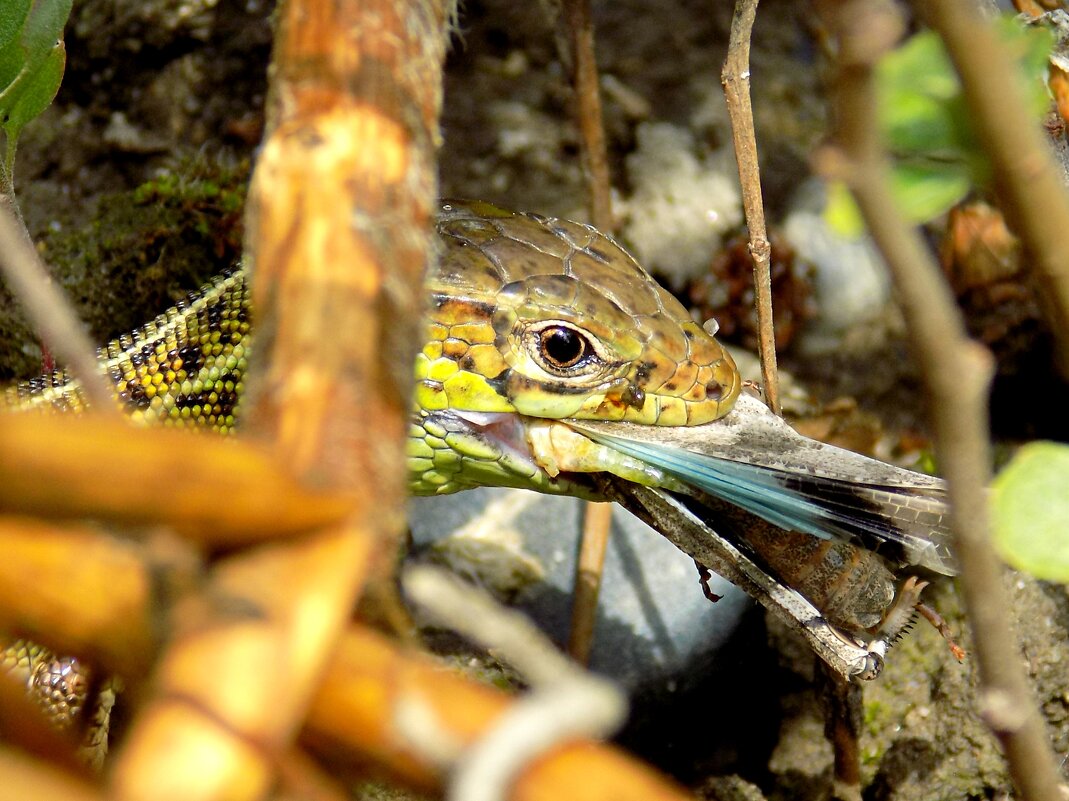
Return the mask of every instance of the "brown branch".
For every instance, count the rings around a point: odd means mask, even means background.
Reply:
[[[822,703],[825,719],[825,736],[833,747],[833,778],[832,797],[838,801],[861,801],[860,736],[862,721],[862,689],[858,682],[847,679],[823,662],[819,662]]]
[[[299,476],[339,487],[366,486],[371,505],[398,528],[397,510],[404,504],[407,438],[413,377],[409,368],[421,337],[423,271],[431,253],[431,227],[436,201],[434,161],[444,55],[443,9],[433,0],[381,0],[336,2],[292,0],[284,6],[274,65],[275,82],[268,110],[269,134],[256,169],[249,197],[248,245],[255,268],[252,292],[257,315],[257,356],[261,381],[245,412],[250,435],[269,441],[283,464]]]
[[[603,124],[598,75],[594,47],[594,31],[591,19],[589,0],[565,0],[564,9],[570,39],[578,122],[582,141],[582,153],[587,175],[592,224],[606,233],[612,233],[616,228],[611,206],[611,185]]]
[[[605,556],[611,528],[612,504],[593,502],[586,502],[584,521],[573,589],[572,612],[567,651],[580,665],[588,665],[593,644],[597,610]]]
[[[4,780],[4,792],[9,798],[30,799],[63,799],[67,801],[106,801],[106,795],[87,780],[68,772],[57,771],[53,763],[30,757],[5,745],[0,747],[0,773]]]
[[[441,0],[383,0],[331,3],[303,0],[289,5],[292,31],[282,30],[275,56],[276,83],[268,108],[269,132],[250,191],[248,237],[255,272],[251,295],[257,312],[256,357],[263,366],[246,408],[249,435],[269,442],[280,463],[304,479],[345,491],[363,489],[369,526],[383,536],[382,565],[372,573],[386,583],[393,574],[403,525],[407,464],[404,446],[408,433],[413,377],[410,366],[421,343],[423,302],[422,275],[432,252],[431,225],[436,207],[435,143],[439,134],[445,15]]]
[[[0,505],[7,514],[29,514],[52,518],[93,518],[134,525],[168,524],[193,541],[219,548],[271,539],[341,522],[353,506],[352,492],[324,492],[303,487],[253,445],[176,430],[136,430],[123,421],[95,420],[76,416],[0,415],[0,440],[4,447],[4,458],[0,460]],[[161,502],[161,495],[152,491],[134,491],[133,487],[166,488],[172,502]]]
[[[166,558],[154,558],[147,547],[104,534],[98,527],[85,525],[59,526],[21,517],[0,516],[0,551],[6,556],[0,563],[0,626],[6,634],[26,637],[90,661],[94,666],[128,675],[144,674],[159,640],[161,620],[156,617],[155,598],[191,584],[199,562],[177,548]]]
[[[235,750],[250,757],[290,759],[293,753],[277,745],[278,712],[299,705],[287,688],[266,705],[255,703],[255,689],[283,674],[289,662],[303,662],[308,652],[301,641],[289,642],[266,627],[266,622],[289,609],[288,596],[305,598],[311,615],[301,613],[293,632],[309,637],[308,626],[323,627],[318,611],[332,607],[328,594],[316,597],[326,561],[351,560],[342,538],[316,537],[317,545],[287,543],[237,555],[214,567],[208,597],[227,600],[229,613],[221,618],[200,595],[176,599],[151,583],[160,579],[158,562],[147,563],[120,541],[88,530],[52,529],[37,524],[2,538],[11,579],[0,577],[0,593],[26,591],[15,579],[27,575],[25,553],[44,544],[60,558],[37,561],[30,587],[53,586],[65,605],[48,614],[37,597],[23,605],[65,653],[88,641],[90,654],[130,675],[140,675],[153,658],[160,625],[173,620],[183,629],[180,639],[201,644],[180,660],[172,648],[156,680],[169,691],[170,705],[141,717],[122,761],[149,725],[165,744],[163,755],[196,748],[212,724],[226,722],[210,765],[216,766]],[[365,764],[417,787],[439,790],[446,776],[432,758],[415,750],[397,726],[399,718],[415,704],[432,711],[442,731],[462,749],[481,739],[516,700],[507,694],[450,671],[425,656],[411,654],[366,629],[351,626],[327,665],[327,674],[312,703],[306,741],[346,765]],[[684,801],[684,792],[616,749],[579,739],[526,766],[510,797],[517,799],[553,799],[570,795],[566,788],[583,787],[585,799]],[[206,772],[206,762],[176,777],[152,758],[137,758],[139,773],[157,768],[156,781],[180,794],[190,775]],[[78,547],[87,559],[66,559],[71,541],[81,538]],[[71,588],[105,582],[87,597]],[[243,653],[250,664],[235,665],[234,658]]]
[[[444,736],[461,749],[472,745],[514,701],[507,694],[473,682],[425,657],[403,653],[378,634],[355,626],[348,631],[330,663],[328,673],[311,708],[303,739],[320,755],[343,766],[370,759],[377,769],[408,785],[431,792],[441,787],[444,777],[442,767],[418,751],[399,729],[397,719],[416,710],[437,722]],[[514,801],[555,801],[580,795],[587,801],[686,801],[690,796],[665,778],[611,746],[579,740],[560,747],[527,766],[513,784],[508,797]]]
[[[163,797],[177,799],[259,799],[275,780],[277,757],[287,751],[304,718],[307,705],[339,633],[347,621],[354,596],[371,564],[371,534],[352,525],[290,541],[249,549],[214,565],[204,592],[182,598],[168,616],[175,629],[152,678],[152,697],[139,709],[109,775],[117,798]]]
[[[750,41],[758,0],[737,0],[732,20],[728,53],[721,76],[726,99],[740,180],[744,210],[750,237],[749,248],[754,264],[754,277],[763,389],[766,402],[777,415],[780,411],[770,275],[770,248],[764,215],[758,156],[749,88],[750,78]]]
[[[564,9],[570,40],[577,115],[581,138],[581,152],[586,171],[591,221],[600,230],[610,234],[616,229],[611,204],[611,180],[609,171],[594,45],[594,30],[591,18],[589,0],[565,0]],[[610,534],[611,508],[604,504],[586,503],[573,591],[573,602],[568,651],[579,664],[588,664],[592,647],[603,566]]]
[[[834,176],[848,182],[871,234],[893,273],[921,372],[930,393],[938,460],[948,481],[954,543],[961,567],[961,585],[973,633],[981,683],[980,694],[983,709],[1014,709],[1014,716],[996,721],[989,713],[986,717],[1006,751],[1010,772],[1023,798],[1033,801],[1058,797],[1058,775],[1042,721],[1032,700],[1006,613],[1009,605],[1004,588],[1002,570],[989,542],[986,486],[990,477],[991,452],[987,432],[987,391],[992,370],[990,354],[967,338],[962,320],[949,289],[920,236],[910,228],[898,210],[890,190],[890,167],[878,135],[873,65],[899,38],[902,26],[891,4],[876,6],[864,0],[823,5],[827,26],[839,43],[834,105],[835,141],[840,150]]]
[[[93,656],[106,656],[106,665],[135,673],[153,661],[156,629],[144,621],[177,621],[190,633],[201,631],[203,651],[191,655],[186,667],[192,678],[199,665],[210,673],[197,676],[200,682],[171,697],[173,710],[198,699],[195,711],[208,708],[201,695],[215,693],[246,714],[270,716],[274,707],[294,704],[286,689],[261,709],[252,703],[245,684],[256,684],[282,662],[302,658],[307,651],[276,637],[261,640],[260,613],[273,614],[286,608],[277,602],[290,592],[307,597],[307,585],[319,582],[320,571],[291,543],[242,554],[220,563],[212,576],[215,596],[231,600],[229,620],[208,616],[200,599],[192,596],[178,600],[148,588],[154,566],[133,561],[120,542],[102,534],[91,546],[103,559],[52,559],[46,584],[56,587],[86,584],[86,575],[112,573],[113,582],[93,602],[77,603],[69,596],[59,614],[49,616],[35,598],[23,606],[44,626],[58,625],[50,632],[56,645],[67,653],[86,640],[86,631],[94,629]],[[416,704],[431,713],[445,734],[462,749],[474,744],[515,701],[514,696],[448,669],[425,655],[415,654],[360,626],[349,626],[326,665],[326,673],[313,698],[302,740],[337,766],[348,768],[358,765],[428,791],[439,791],[447,777],[441,766],[406,739],[396,721]],[[526,766],[509,796],[517,801],[545,801],[574,796],[576,787],[582,787],[584,800],[685,801],[690,795],[617,748],[579,739]],[[15,552],[4,547],[14,577],[23,558],[14,556],[40,536],[80,537],[84,532],[33,527],[15,535],[23,542]],[[230,741],[255,754],[271,743],[257,723],[226,732]],[[242,672],[229,673],[231,653],[243,651],[261,661]],[[179,731],[158,729],[167,750],[176,739],[183,739],[190,720],[179,720]],[[245,579],[259,586],[262,597],[240,600],[234,591]],[[120,597],[141,586],[144,607],[133,608]],[[177,665],[173,661],[161,671],[161,679],[175,689]],[[320,548],[318,560],[339,559],[333,548]],[[314,621],[322,603],[320,598],[302,620]],[[20,793],[19,798],[68,797]],[[182,787],[169,784],[158,774],[156,787]],[[278,750],[278,759],[285,761],[293,752]],[[188,772],[204,771],[204,761]],[[57,544],[56,553],[69,554]],[[261,569],[272,562],[268,575]]]
[[[990,161],[1001,206],[1013,230],[1019,235],[1029,256],[1027,260],[1040,287],[1039,299],[1055,338],[1060,372],[1069,379],[1069,244],[1065,241],[1069,225],[1069,193],[1038,121],[1029,113],[1019,83],[1019,73],[991,24],[983,19],[973,3],[962,0],[926,0],[914,3],[919,13],[940,35],[959,76],[981,142]]]
[[[94,410],[106,415],[118,415],[113,390],[102,375],[93,346],[64,295],[50,280],[47,269],[41,262],[23,225],[4,204],[0,202],[0,268],[12,291],[22,304],[42,339],[79,382],[86,397]]]
[[[255,170],[248,207],[249,257],[255,268],[252,299],[258,314],[256,360],[249,373],[262,381],[246,409],[249,435],[265,444],[281,465],[304,484],[346,493],[355,503],[345,523],[292,541],[254,548],[214,565],[206,592],[184,599],[173,612],[178,629],[160,658],[152,697],[139,712],[110,776],[119,797],[259,799],[276,780],[278,755],[287,751],[378,552],[392,555],[403,528],[405,473],[413,362],[422,310],[422,274],[432,254],[430,224],[435,195],[432,146],[438,129],[446,13],[435,0],[290,0],[279,7],[269,110],[269,133]]]

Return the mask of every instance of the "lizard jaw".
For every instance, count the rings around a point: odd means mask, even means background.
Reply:
[[[568,494],[591,498],[595,496],[584,479],[557,469],[552,460],[536,452],[529,437],[531,429],[544,421],[511,412],[484,412],[447,409],[442,411],[421,412],[414,417],[409,449],[410,488],[415,495],[447,494],[475,486],[499,486],[529,489],[552,494]]]

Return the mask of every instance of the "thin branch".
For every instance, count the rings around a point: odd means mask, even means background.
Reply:
[[[861,801],[860,740],[859,736],[862,722],[862,687],[855,681],[848,680],[823,662],[818,662],[825,721],[825,735],[833,749],[833,777],[832,798],[842,801]]]
[[[931,396],[938,460],[948,481],[954,544],[961,566],[961,584],[973,634],[981,684],[980,696],[985,718],[1004,746],[1011,774],[1023,799],[1036,801],[1058,797],[1058,774],[1042,721],[1034,705],[1006,613],[1009,603],[1004,589],[1002,569],[988,541],[986,486],[990,478],[991,455],[987,432],[987,394],[992,368],[991,354],[966,337],[964,324],[948,287],[919,234],[910,228],[897,208],[890,190],[890,167],[877,130],[873,63],[897,41],[902,27],[893,5],[856,0],[844,3],[827,3],[823,8],[828,28],[838,38],[839,50],[834,106],[836,144],[841,150],[828,156],[836,177],[848,182],[868,227],[894,275],[918,363]],[[1013,716],[998,716],[993,711],[1013,709]]]
[[[594,32],[590,14],[590,0],[566,0],[564,8],[570,39],[578,120],[582,142],[582,153],[586,168],[592,223],[607,234],[613,232],[615,225],[611,207],[610,178],[603,125],[597,68],[594,49]]]
[[[0,268],[15,295],[23,305],[42,339],[78,381],[91,407],[100,413],[118,415],[113,391],[100,371],[94,348],[79,322],[76,314],[61,291],[51,282],[47,270],[40,260],[25,229],[5,204],[0,203]]]
[[[615,230],[615,222],[611,206],[611,181],[607,156],[594,43],[594,34],[589,0],[564,0],[565,21],[570,38],[570,50],[576,99],[576,112],[581,138],[581,152],[586,171],[591,222],[607,234]],[[604,504],[588,503],[585,507],[584,521],[573,589],[573,604],[568,651],[579,664],[588,665],[592,644],[604,561],[610,534],[611,508]]]
[[[750,236],[749,249],[754,262],[754,275],[763,389],[766,402],[777,415],[780,411],[771,292],[770,263],[771,250],[767,235],[760,181],[759,164],[749,88],[750,71],[749,58],[751,33],[759,0],[737,0],[732,20],[728,53],[721,75],[728,110],[740,180],[744,210]]]
[[[1069,243],[1065,240],[1069,225],[1069,197],[1050,148],[1023,97],[1016,68],[991,25],[983,19],[973,3],[960,0],[927,0],[913,4],[931,27],[939,33],[959,76],[980,140],[990,160],[1001,205],[1014,231],[1020,236],[1031,258],[1027,259],[1041,288],[1040,300],[1056,342],[1060,372],[1069,378]]]
[[[593,644],[599,593],[602,581],[604,561],[611,529],[612,503],[586,502],[584,521],[573,589],[572,615],[567,650],[574,660],[581,665],[588,665]]]

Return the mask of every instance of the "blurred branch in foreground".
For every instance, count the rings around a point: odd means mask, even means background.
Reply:
[[[889,185],[890,167],[876,128],[876,100],[873,77],[873,64],[896,43],[903,29],[894,5],[853,1],[820,5],[826,24],[838,43],[834,98],[834,145],[824,155],[824,169],[850,186],[868,228],[893,272],[913,344],[913,350],[931,397],[938,460],[949,485],[955,546],[961,567],[961,584],[973,633],[981,680],[982,715],[1003,744],[1012,777],[1023,798],[1033,801],[1057,797],[1059,778],[1041,717],[1035,709],[1017,654],[1016,640],[1008,624],[1001,566],[989,543],[986,487],[990,479],[991,452],[987,432],[987,395],[991,369],[991,354],[966,338],[963,322],[938,268],[919,235],[908,226],[897,209]]]

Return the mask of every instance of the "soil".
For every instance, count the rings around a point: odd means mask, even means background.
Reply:
[[[55,104],[25,131],[19,145],[17,191],[28,226],[97,340],[102,342],[142,323],[239,257],[241,238],[241,201],[262,128],[272,6],[265,0],[218,4],[215,0],[85,0],[76,4],[67,30],[68,70]],[[572,94],[558,46],[559,27],[542,4],[475,0],[465,3],[448,63],[440,176],[442,196],[482,198],[515,208],[581,219],[585,216],[578,139],[571,117]],[[697,676],[687,702],[661,708],[647,703],[625,735],[625,743],[708,798],[829,798],[832,750],[823,736],[823,716],[813,655],[787,634],[757,619],[738,645],[769,651],[766,669],[735,675],[730,686],[706,686]],[[627,204],[638,191],[627,165],[645,123],[668,123],[689,136],[697,158],[713,163],[729,141],[719,84],[731,4],[691,0],[594,2],[599,64],[605,81],[605,120],[614,180],[626,220],[643,212]],[[1011,797],[1013,793],[996,745],[976,713],[974,662],[957,663],[933,628],[923,624],[891,650],[884,676],[864,687],[862,750],[864,796],[871,800]],[[808,159],[823,132],[819,44],[808,4],[768,0],[760,6],[754,40],[752,83],[766,202],[773,225],[786,213],[794,190],[808,175]],[[891,336],[864,353],[807,360],[787,354],[807,391],[827,399],[844,394],[874,415],[893,439],[924,430],[920,394],[902,339]],[[1069,753],[1069,597],[1065,589],[1009,573],[1006,580],[1027,667],[1056,752]],[[9,297],[0,290],[0,379],[34,375],[42,365],[42,351]],[[945,582],[928,598],[957,632],[965,631],[954,588]]]

